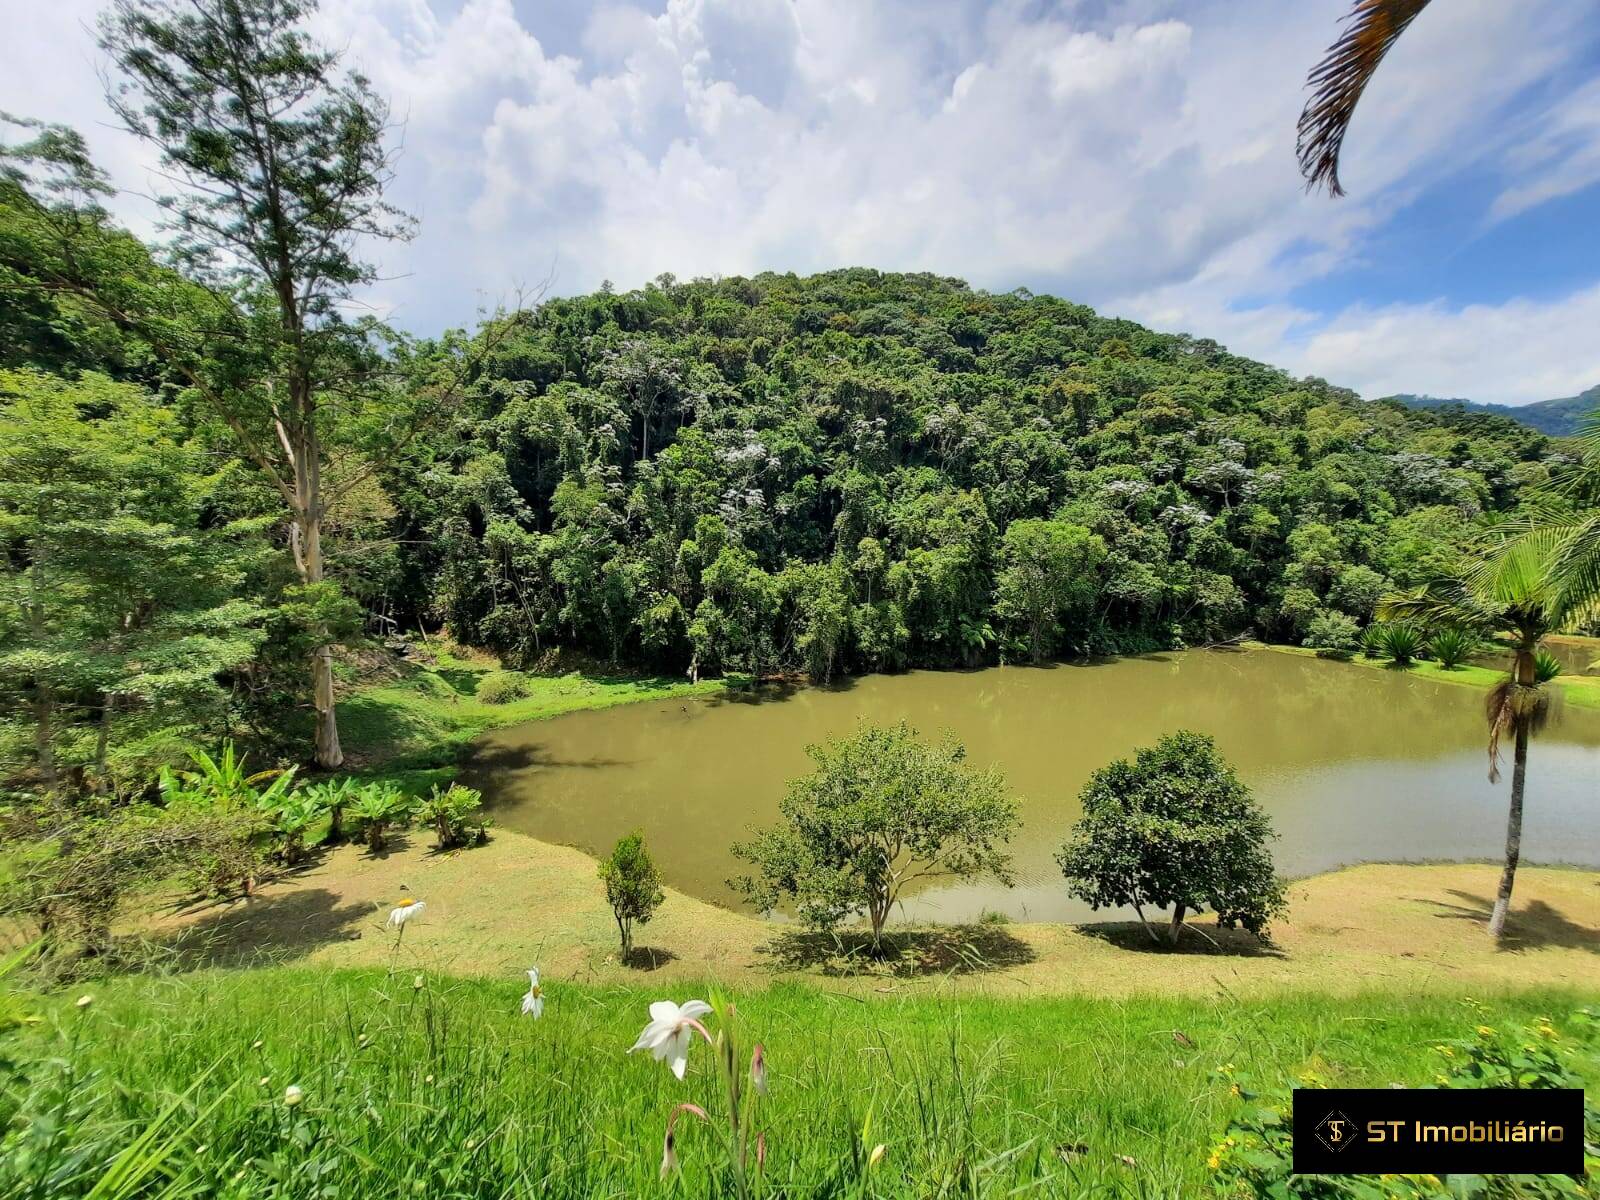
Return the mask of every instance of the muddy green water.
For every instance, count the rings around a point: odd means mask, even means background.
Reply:
[[[727,847],[750,828],[774,821],[785,781],[808,770],[804,746],[867,720],[906,720],[926,734],[953,731],[976,763],[998,763],[1021,800],[1022,827],[1013,843],[1018,886],[934,886],[908,901],[908,918],[953,921],[974,918],[986,909],[1032,920],[1080,920],[1088,911],[1067,896],[1052,857],[1079,812],[1076,796],[1092,771],[1180,727],[1212,734],[1276,822],[1279,870],[1296,876],[1364,860],[1497,858],[1503,845],[1509,766],[1499,786],[1487,782],[1482,691],[1362,667],[1262,651],[1188,651],[1099,664],[865,677],[832,689],[770,689],[747,695],[630,705],[499,730],[482,740],[467,770],[468,782],[483,789],[497,824],[599,853],[631,829],[641,829],[671,885],[708,900],[730,902],[725,880],[740,869]],[[1524,861],[1600,865],[1600,712],[1565,707],[1533,746],[1528,774]]]

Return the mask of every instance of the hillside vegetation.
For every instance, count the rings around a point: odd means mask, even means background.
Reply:
[[[1297,381],[1203,339],[1159,334],[1054,297],[976,292],[955,279],[851,269],[805,278],[773,275],[680,283],[666,277],[639,291],[553,301],[503,331],[458,419],[384,477],[402,547],[364,581],[369,601],[403,623],[442,618],[460,638],[526,662],[556,644],[673,673],[804,668],[819,680],[841,673],[1210,642],[1247,631],[1296,644],[1329,613],[1363,624],[1386,589],[1415,586],[1448,567],[1486,518],[1514,510],[1524,487],[1547,480],[1554,452],[1548,440],[1510,421],[1369,405],[1320,381]]]

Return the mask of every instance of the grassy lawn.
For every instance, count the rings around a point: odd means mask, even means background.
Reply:
[[[1180,954],[1157,950],[1138,926],[1019,923],[904,929],[897,920],[889,924],[901,957],[888,967],[836,952],[831,940],[796,938],[795,930],[673,891],[637,937],[653,980],[686,983],[712,978],[745,989],[791,980],[823,981],[831,990],[864,999],[932,991],[1015,995],[1133,995],[1156,987],[1174,995],[1255,997],[1293,989],[1345,994],[1380,983],[1392,992],[1498,990],[1532,983],[1600,991],[1600,872],[1526,866],[1520,871],[1507,942],[1496,948],[1483,932],[1500,872],[1494,864],[1369,864],[1292,882],[1288,916],[1274,925],[1272,946],[1201,923],[1226,949],[1218,954],[1199,933],[1188,937]],[[622,984],[641,979],[639,964],[617,961],[617,936],[593,859],[579,851],[498,829],[487,846],[447,853],[433,851],[431,837],[417,832],[383,856],[349,845],[322,854],[300,870],[263,886],[255,898],[140,919],[140,929],[186,948],[188,964],[232,966],[272,961],[342,969],[385,965],[392,946],[383,918],[403,894],[421,898],[428,908],[405,932],[408,961],[445,974],[511,978],[535,960],[555,978]]]
[[[543,1020],[518,1015],[522,978],[471,981],[418,972],[401,949],[391,971],[226,970],[171,979],[131,978],[91,987],[93,1005],[76,1008],[77,989],[49,1002],[47,1018],[20,1046],[24,1074],[4,1094],[27,1113],[0,1170],[0,1193],[73,1197],[145,1129],[176,1142],[166,1169],[198,1194],[229,1196],[617,1197],[667,1194],[658,1177],[664,1122],[673,1104],[690,1099],[720,1113],[712,1057],[697,1044],[683,1083],[645,1055],[626,1055],[654,999],[704,997],[700,986],[549,984]],[[1207,1156],[1252,1086],[1290,1084],[1307,1070],[1326,1086],[1429,1085],[1442,1067],[1438,1042],[1547,1015],[1561,1023],[1580,997],[1555,990],[1485,996],[1477,1008],[1458,999],[1373,992],[1337,999],[1301,993],[1246,1005],[1234,998],[1008,999],[932,995],[865,1003],[806,986],[735,993],[741,1047],[764,1041],[772,1082],[758,1119],[769,1143],[768,1194],[824,1196],[1089,1195],[1187,1198],[1207,1191]],[[684,1195],[726,1195],[712,1130],[686,1119],[678,1130]],[[283,1103],[289,1084],[304,1091],[297,1107]],[[866,1164],[872,1146],[886,1147],[878,1167]]]
[[[360,686],[338,699],[341,738],[351,770],[365,777],[388,779],[418,795],[454,777],[460,757],[473,740],[490,728],[638,701],[713,694],[741,681],[718,679],[692,684],[681,678],[571,672],[560,676],[527,675],[528,696],[495,706],[476,699],[478,684],[499,665],[486,656],[469,656],[438,649],[434,662],[407,664],[399,679]]]
[[[1503,678],[1506,672],[1487,667],[1467,664],[1448,669],[1433,661],[1417,660],[1402,668],[1386,660],[1373,659],[1363,655],[1357,655],[1346,661],[1369,669],[1395,671],[1443,683],[1487,690]],[[1566,703],[1579,708],[1600,710],[1600,676],[1591,676],[1562,674],[1553,681]],[[1310,648],[1251,642],[1249,646],[1304,657],[1316,657],[1316,652]]]

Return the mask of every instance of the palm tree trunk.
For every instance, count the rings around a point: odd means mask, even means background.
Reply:
[[[1519,719],[1516,730],[1511,796],[1506,839],[1505,861],[1497,896],[1488,927],[1490,938],[1498,939],[1502,936],[1509,909],[1520,853],[1525,778],[1529,738],[1528,721]]]

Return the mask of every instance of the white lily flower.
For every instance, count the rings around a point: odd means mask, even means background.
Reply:
[[[651,1020],[628,1053],[647,1048],[657,1061],[666,1060],[676,1077],[682,1081],[685,1074],[688,1050],[694,1033],[693,1023],[712,1011],[711,1006],[703,1001],[692,1000],[681,1006],[671,1001],[662,1000],[649,1005]]]
[[[391,910],[386,923],[388,927],[399,929],[409,920],[423,912],[425,908],[424,902],[411,897],[406,897],[399,902],[395,908]]]
[[[530,968],[527,972],[530,983],[528,992],[523,996],[521,1010],[524,1015],[530,1015],[537,1020],[541,1016],[544,1004],[543,992],[539,982],[539,973],[537,968]]]

